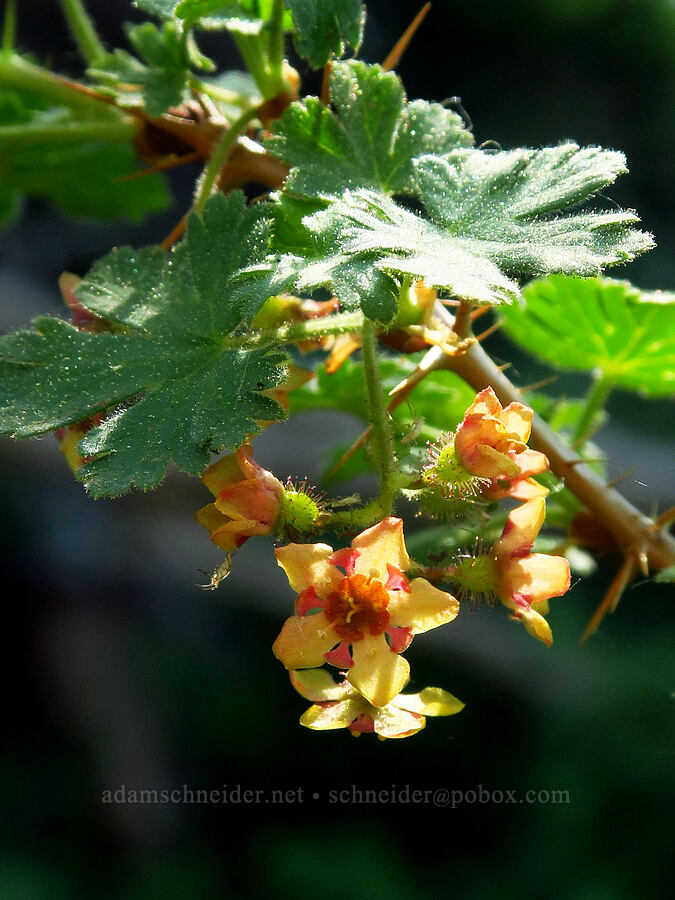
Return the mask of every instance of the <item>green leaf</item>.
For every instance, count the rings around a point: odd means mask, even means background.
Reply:
[[[642,292],[628,283],[604,278],[582,279],[553,276],[532,283],[523,290],[524,302],[503,311],[505,332],[518,344],[537,356],[562,369],[594,371],[612,385],[653,397],[671,395],[675,385],[675,295],[657,292]]]
[[[331,74],[332,111],[313,96],[289,105],[275,125],[275,134],[266,142],[267,149],[292,167],[286,186],[287,191],[310,197],[342,196],[344,189],[368,188],[397,193],[410,192],[413,186],[413,158],[423,154],[443,154],[472,144],[472,137],[457,114],[437,104],[420,101],[408,103],[400,79],[393,73],[384,72],[380,66],[351,61],[334,65]]]
[[[156,117],[162,115],[169,108],[179,104],[182,100],[188,74],[188,60],[181,37],[179,24],[167,20],[160,29],[148,22],[128,29],[128,39],[142,61],[126,51],[119,49],[97,61],[96,65],[88,69],[88,75],[111,89],[125,106],[142,104],[149,116]]]
[[[87,117],[82,109],[77,112],[61,107],[47,107],[43,100],[30,94],[4,88],[0,93],[0,181],[2,185],[0,221],[9,219],[19,208],[21,195],[50,200],[69,214],[105,218],[143,219],[147,214],[166,208],[169,201],[163,177],[155,175],[132,181],[124,179],[138,169],[137,157],[130,143],[137,128],[118,117],[102,116]]]
[[[285,375],[285,357],[275,350],[245,349],[233,331],[245,317],[235,278],[238,269],[265,255],[270,230],[262,205],[246,209],[241,192],[216,196],[205,207],[203,220],[192,214],[185,239],[167,258],[162,250],[119,248],[100,261],[78,287],[77,296],[86,308],[127,329],[119,334],[82,332],[58,319],[36,319],[35,331],[20,331],[0,339],[0,375],[6,400],[0,410],[0,431],[21,437],[43,433],[102,412],[108,416],[100,426],[91,429],[80,444],[81,454],[92,458],[77,473],[94,496],[117,495],[133,486],[148,489],[159,483],[171,458],[183,470],[198,475],[208,463],[209,453],[240,445],[248,435],[260,431],[259,421],[284,418],[281,407],[261,392],[279,384]]]
[[[194,27],[207,30],[227,29],[233,32],[248,35],[259,35],[272,16],[275,0],[183,0],[177,4],[173,3],[176,16]],[[283,27],[285,31],[293,31],[293,21],[290,12],[285,10],[283,16]]]
[[[308,59],[312,68],[322,68],[333,56],[342,57],[349,45],[357,52],[361,43],[365,21],[365,7],[361,0],[285,0],[286,6],[291,9],[296,30],[295,35],[295,42],[299,54]]]
[[[675,565],[671,565],[657,573],[652,580],[658,583],[675,583]]]
[[[21,153],[0,162],[0,176],[3,182],[25,195],[49,200],[70,215],[107,219],[124,218],[139,222],[151,213],[163,210],[170,204],[164,180],[159,174],[129,181],[123,179],[138,169],[136,154],[129,144],[107,144],[90,141],[79,145],[67,146],[43,142],[24,149]]]
[[[433,221],[419,217],[384,195],[367,190],[347,191],[327,208],[301,220],[310,233],[312,246],[324,249],[321,258],[312,253],[298,283],[299,287],[335,284],[335,279],[351,277],[363,304],[368,298],[369,284],[359,287],[357,272],[368,263],[394,278],[409,276],[424,279],[427,285],[474,303],[509,303],[520,296],[520,287],[513,278],[557,271],[575,274],[596,274],[602,267],[631,259],[652,246],[652,236],[634,229],[635,213],[621,211],[560,213],[570,204],[577,204],[613,180],[624,167],[622,155],[592,147],[582,151],[574,144],[551,148],[490,153],[479,150],[455,150],[443,158],[425,155],[415,161],[417,193]]]

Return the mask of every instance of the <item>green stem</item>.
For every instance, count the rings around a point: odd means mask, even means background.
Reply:
[[[2,43],[2,51],[6,53],[10,53],[14,50],[16,31],[16,0],[7,0],[3,24]]]
[[[15,150],[42,141],[63,144],[79,143],[91,140],[109,141],[126,143],[132,140],[137,130],[137,124],[130,120],[93,120],[95,121],[57,123],[34,125],[27,124],[8,126],[0,126],[0,149]]]
[[[223,135],[213,152],[198,182],[194,202],[194,210],[200,212],[213,191],[214,187],[231,149],[238,137],[245,127],[257,114],[257,106],[244,111],[239,118],[234,121],[230,127]]]
[[[16,54],[1,53],[0,58],[0,86],[13,88],[35,94],[55,105],[62,106],[80,112],[88,118],[122,119],[124,114],[115,108],[78,91],[67,82],[43,68],[28,62]]]
[[[379,365],[377,335],[376,327],[372,321],[364,319],[362,329],[362,357],[369,412],[372,425],[371,444],[374,460],[381,478],[380,497],[383,503],[388,499],[389,512],[393,503],[394,491],[393,484],[396,472],[396,461],[393,446],[391,422],[386,406]]]
[[[276,86],[274,93],[280,92],[284,88],[283,75],[283,64],[285,47],[283,26],[284,6],[283,0],[275,0],[271,19],[269,25],[269,74]]]
[[[577,446],[583,443],[590,434],[596,414],[603,408],[612,388],[612,381],[601,373],[594,376],[594,381],[587,395],[584,408],[575,428],[573,436],[573,445]]]
[[[311,319],[307,321],[291,323],[276,328],[264,329],[239,337],[227,337],[223,343],[223,347],[228,350],[239,349],[259,349],[269,346],[299,342],[329,335],[334,335],[355,332],[361,328],[363,321],[362,313],[336,313],[328,317]]]
[[[97,33],[92,19],[85,8],[81,0],[59,0],[60,4],[73,36],[84,59],[90,65],[106,54],[106,50]]]

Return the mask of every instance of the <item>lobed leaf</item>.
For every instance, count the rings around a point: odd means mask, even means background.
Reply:
[[[408,102],[398,75],[386,72],[378,65],[369,66],[359,61],[334,64],[331,74],[331,97],[333,110],[324,106],[318,98],[308,97],[289,106],[274,126],[275,134],[266,142],[267,149],[292,167],[286,186],[287,191],[309,197],[339,197],[345,189],[367,188],[396,193],[410,192],[413,184],[413,158],[430,153],[441,154],[472,145],[473,139],[458,115],[438,104],[421,101]]]
[[[523,302],[503,311],[504,330],[517,344],[559,368],[598,372],[613,385],[654,397],[671,395],[675,386],[675,294],[641,291],[627,282],[605,278],[583,279],[554,276],[531,283],[525,289]]]
[[[361,0],[285,0],[285,4],[291,10],[295,27],[295,43],[299,54],[308,59],[312,68],[322,68],[333,56],[342,58],[348,45],[356,52],[359,48],[362,40],[365,21],[365,7]]]
[[[235,278],[239,268],[265,256],[270,229],[261,206],[246,208],[241,192],[216,196],[206,204],[203,220],[193,213],[189,220],[186,238],[167,258],[161,250],[120,248],[102,259],[76,289],[77,297],[87,309],[113,322],[121,333],[87,333],[53,317],[37,319],[34,331],[20,331],[0,339],[0,373],[5,401],[0,409],[0,431],[18,437],[40,434],[103,412],[108,417],[85,435],[79,450],[88,460],[78,473],[92,495],[118,495],[133,486],[147,489],[159,483],[170,460],[189,473],[199,474],[208,463],[209,453],[240,445],[248,435],[259,432],[259,421],[284,418],[282,408],[262,392],[279,384],[285,375],[285,357],[275,350],[243,349],[228,339],[234,329],[251,316],[250,294],[242,294]]]

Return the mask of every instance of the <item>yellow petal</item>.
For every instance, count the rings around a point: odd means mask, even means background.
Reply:
[[[353,643],[352,648],[354,664],[349,671],[349,680],[372,706],[383,707],[397,695],[408,681],[410,668],[407,661],[389,648],[384,635],[373,636],[367,635],[361,640]]]
[[[514,401],[504,408],[499,416],[508,433],[520,441],[526,443],[530,434],[533,417],[533,410],[521,403]]]
[[[293,589],[299,594],[312,585],[318,595],[324,600],[329,592],[335,589],[342,577],[338,569],[328,563],[328,559],[333,553],[333,548],[325,544],[299,544],[291,543],[276,550],[275,553],[279,566],[283,568]]]
[[[391,703],[382,709],[374,710],[372,714],[375,733],[384,738],[401,739],[416,733],[424,728],[426,724],[424,716],[415,713],[395,706]]]
[[[411,627],[414,634],[422,633],[452,621],[457,615],[459,611],[459,602],[454,596],[431,585],[425,578],[415,578],[410,585],[410,594],[402,591],[389,593],[392,598],[388,607],[391,617],[391,624],[396,626]]]
[[[225,487],[239,481],[244,477],[237,460],[235,454],[228,454],[207,468],[202,475],[201,479],[208,489],[216,496]]]
[[[570,588],[570,569],[568,560],[564,557],[541,554],[531,554],[523,558],[511,560],[501,574],[501,588],[510,596],[516,592],[526,596],[530,604],[536,604],[549,598],[563,595]]]
[[[291,670],[289,673],[291,682],[298,693],[307,699],[314,702],[321,702],[341,700],[347,699],[351,695],[356,697],[357,693],[347,680],[337,684],[326,669],[313,668],[299,671]]]
[[[360,715],[367,713],[369,709],[367,702],[361,697],[331,703],[326,706],[315,705],[309,708],[300,718],[300,722],[303,726],[317,730],[332,730],[347,727]]]
[[[339,642],[339,638],[322,612],[307,616],[293,616],[286,620],[279,635],[273,645],[273,652],[287,669],[298,669],[319,667],[324,663],[324,654]]]
[[[498,416],[502,409],[501,405],[492,388],[488,386],[478,393],[475,399],[466,411],[465,416],[474,415],[485,415]]]
[[[553,641],[553,638],[550,626],[546,619],[537,612],[531,608],[518,615],[518,619],[522,621],[529,633],[550,647]]]
[[[407,553],[403,536],[403,521],[399,518],[389,516],[376,525],[360,533],[352,542],[352,548],[358,550],[360,554],[355,564],[355,573],[367,576],[372,575],[386,583],[387,577],[387,563],[404,572],[410,567],[410,559]]]
[[[510,512],[501,537],[494,546],[494,553],[499,557],[510,558],[514,552],[531,547],[544,522],[546,509],[545,501],[541,496],[528,501]]]
[[[228,552],[236,548],[236,535],[231,532],[226,530],[226,526],[231,520],[226,517],[216,508],[215,504],[211,503],[203,507],[195,513],[195,517],[196,521],[208,530],[213,543],[225,552]]]
[[[401,694],[393,700],[391,704],[403,709],[423,715],[438,716],[446,716],[458,713],[465,707],[464,703],[449,693],[439,688],[429,687],[416,694]]]

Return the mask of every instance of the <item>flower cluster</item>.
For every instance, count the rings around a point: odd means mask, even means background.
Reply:
[[[526,501],[509,512],[501,535],[486,552],[481,547],[446,569],[435,569],[412,562],[406,549],[402,519],[390,515],[355,536],[350,545],[337,549],[325,543],[288,543],[275,549],[276,558],[296,594],[295,613],[284,622],[272,650],[289,672],[293,686],[313,704],[301,717],[301,725],[318,730],[348,729],[353,735],[371,731],[382,738],[403,738],[423,729],[427,717],[459,713],[464,704],[440,688],[427,688],[418,693],[402,693],[410,678],[410,665],[403,655],[415,636],[452,622],[458,615],[461,600],[481,596],[499,600],[530,633],[550,646],[553,634],[545,617],[549,598],[563,595],[571,585],[568,560],[531,551],[545,517],[544,489],[531,477],[547,469],[547,457],[527,448],[533,412],[518,402],[503,408],[491,388],[484,389],[467,410],[455,433],[444,438],[433,450],[420,475],[425,492],[461,507],[476,494],[492,499],[507,497]],[[283,483],[254,460],[250,442],[210,466],[201,477],[215,498],[195,515],[218,547],[230,554],[252,536],[275,535],[290,539],[316,532],[321,513],[312,491]],[[339,681],[334,680],[327,666],[339,669]],[[449,583],[454,594],[435,585]]]

